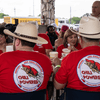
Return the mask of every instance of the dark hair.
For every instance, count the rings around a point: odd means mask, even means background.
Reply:
[[[64,33],[66,32],[62,32],[59,36],[61,38],[65,37],[64,36]]]
[[[10,43],[8,41],[8,35],[7,35],[2,31],[5,31],[3,30],[7,28],[3,27],[0,27],[0,35],[4,35],[6,39],[6,43]]]
[[[3,30],[7,28],[3,27],[0,27],[0,34],[5,36],[6,39],[7,36],[9,35],[7,35],[2,31],[5,31]]]
[[[49,32],[49,28],[53,28],[54,30],[54,26],[51,25],[47,27],[47,31]]]
[[[25,46],[34,47],[36,43],[29,42],[24,40],[21,40],[22,46]]]
[[[5,27],[10,31],[13,33],[15,30],[17,25],[15,24],[6,24],[6,26]],[[12,36],[8,36],[8,43],[12,43],[13,41],[13,37]]]
[[[20,39],[18,39],[22,41],[21,42],[22,46],[25,46],[34,47],[36,43],[29,42],[25,40]],[[16,37],[15,40],[17,39]]]
[[[63,44],[65,48],[66,46],[66,42],[68,45],[67,39],[68,37],[74,34],[76,33],[74,33],[69,29],[65,31]],[[78,36],[77,38],[76,47],[78,44]]]
[[[16,28],[17,25],[15,24],[6,24],[6,26],[5,27],[12,32],[14,32]]]

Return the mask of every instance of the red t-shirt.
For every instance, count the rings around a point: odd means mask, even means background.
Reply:
[[[58,46],[57,50],[58,54],[58,57],[61,58],[63,51],[61,50],[68,47],[69,46],[65,47],[64,47],[63,43],[62,45]],[[75,48],[79,50],[82,49],[80,44],[78,43],[77,47],[75,44]]]
[[[0,50],[0,54],[4,53],[2,52],[4,51]]]
[[[36,44],[33,49],[35,51],[37,51],[41,53],[46,54],[45,49],[53,49],[53,48],[50,41],[48,36],[46,34],[42,33],[41,33],[37,35],[47,40],[48,42],[48,44]]]
[[[58,71],[55,76],[56,81],[61,84],[66,84],[64,83],[68,84],[65,86],[68,88],[79,90],[89,91],[93,91],[100,92],[100,70],[98,69],[98,65],[95,63],[99,63],[100,65],[100,47],[98,46],[89,46],[91,47],[87,47],[83,49],[73,52],[72,52],[69,54],[62,60],[61,67]]]
[[[15,51],[11,52],[8,52],[4,53],[1,55],[0,56],[0,92],[3,93],[19,93],[35,91],[42,90],[42,89],[46,89],[48,81],[49,81],[50,76],[52,72],[52,65],[50,60],[46,55],[39,53],[35,52],[23,51]]]

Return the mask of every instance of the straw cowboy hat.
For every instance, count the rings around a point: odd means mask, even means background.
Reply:
[[[72,30],[71,31],[81,36],[94,39],[99,39],[100,37],[100,23],[99,19],[95,18],[97,17],[87,16],[85,16],[81,18],[79,25],[79,32],[76,32]]]
[[[4,30],[4,33],[11,36],[24,40],[35,43],[42,44],[47,44],[48,42],[44,39],[38,36],[38,31],[36,27],[36,25],[29,23],[21,22],[23,23],[18,24],[14,33],[13,33],[7,29]]]

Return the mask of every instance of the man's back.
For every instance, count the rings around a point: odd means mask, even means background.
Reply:
[[[91,47],[87,47],[78,51],[73,52],[71,53],[62,60],[62,65],[60,69],[58,71],[55,76],[55,80],[61,84],[66,83],[66,89],[65,87],[66,93],[66,100],[82,100],[87,99],[85,100],[91,99],[89,100],[94,100],[94,97],[99,98],[95,100],[99,100],[100,96],[99,97],[100,93],[100,47],[98,46],[89,46]]]
[[[42,54],[38,53],[31,51],[33,52],[25,51],[16,51],[12,52],[4,53],[4,54],[0,56],[0,92],[3,93],[20,93],[36,91],[46,89],[47,84],[52,71],[51,63],[49,59],[49,58]]]
[[[86,48],[85,48],[81,50],[77,51],[71,53],[63,59],[62,63],[62,67],[64,68],[60,68],[55,78],[57,82],[63,83],[66,81],[67,83],[67,88],[76,89],[76,90],[91,91],[100,92],[100,75],[99,77],[100,71],[99,67],[100,63],[100,47],[98,46],[91,46]],[[66,73],[67,73],[66,77],[62,76],[63,75],[64,75],[64,73]],[[63,74],[61,74],[59,74],[63,72],[64,70],[64,72]],[[61,76],[61,80],[60,78]],[[67,66],[64,66],[65,65]],[[61,81],[62,79],[62,82]]]

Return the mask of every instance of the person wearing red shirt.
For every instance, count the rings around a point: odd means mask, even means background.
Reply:
[[[61,67],[59,66],[55,68],[54,73],[55,74],[54,81],[54,85],[56,89],[60,89],[65,88],[66,94],[66,99],[64,100],[100,100],[100,64],[100,49],[99,45],[100,29],[100,22],[97,18],[90,16],[83,16],[80,21],[79,32],[76,32],[74,33],[80,35],[80,43],[83,49],[76,51],[74,51],[68,54],[62,61],[62,62],[57,58],[56,58],[51,62],[55,65],[57,65],[61,63]],[[72,29],[71,31],[73,31]]]
[[[59,30],[59,35],[58,39],[55,40],[55,50],[57,50],[58,46],[62,45],[63,43],[63,38],[64,40],[63,36],[64,38],[64,34],[66,31],[67,30],[70,28],[66,25],[63,25],[61,28],[60,32]]]
[[[37,35],[47,40],[48,42],[48,44],[36,44],[33,49],[34,51],[38,51],[39,52],[47,55],[48,56],[49,56],[49,52],[53,50],[53,48],[50,41],[48,36],[47,35],[43,33],[40,33]]]
[[[68,48],[71,52],[74,51],[82,49],[81,48],[81,46],[78,42],[78,36],[69,29],[67,30],[66,31],[64,35],[64,40],[62,45],[58,46],[57,50],[58,54],[58,57],[61,58],[62,56],[63,50],[64,48]],[[70,46],[67,45],[70,44]]]
[[[8,100],[6,99],[13,100],[33,100],[31,99],[40,100],[45,100],[45,97],[47,85],[52,72],[52,67],[50,59],[45,55],[41,53],[35,52],[34,53],[33,48],[36,43],[43,44],[47,44],[48,42],[44,39],[38,36],[37,34],[38,30],[37,30],[36,26],[30,23],[23,23],[25,22],[18,24],[14,33],[13,33],[7,29],[4,30],[4,33],[8,35],[13,36],[14,40],[13,42],[14,44],[14,51],[10,52],[2,53],[4,54],[0,55],[0,98],[4,100]]]

